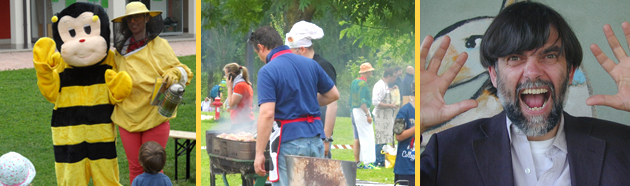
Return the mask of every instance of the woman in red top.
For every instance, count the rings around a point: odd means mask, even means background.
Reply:
[[[252,126],[254,125],[253,103],[253,90],[248,77],[248,71],[246,67],[238,65],[236,62],[225,65],[224,70],[226,78],[227,90],[227,99],[232,123],[231,128],[233,130],[255,132],[256,128]]]

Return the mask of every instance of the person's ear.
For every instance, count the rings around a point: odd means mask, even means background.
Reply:
[[[257,51],[259,52],[263,51],[261,50],[264,49],[264,45],[260,44],[257,44],[256,47],[257,47]]]
[[[497,83],[496,83],[497,78],[496,67],[494,66],[489,66],[488,68],[488,72],[490,76],[491,80],[492,83],[495,88],[497,88]]]
[[[567,83],[571,84],[573,81],[573,77],[575,73],[575,71],[576,71],[578,67],[574,66],[572,67],[571,68],[568,75],[569,77],[569,82]]]
[[[307,50],[308,49],[304,47],[300,47],[300,54],[305,54]]]

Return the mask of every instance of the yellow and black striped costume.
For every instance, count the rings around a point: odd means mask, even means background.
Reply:
[[[39,40],[34,47],[34,64],[37,74],[39,89],[47,100],[55,104],[51,122],[55,159],[55,167],[58,185],[87,185],[91,177],[95,185],[119,185],[119,173],[115,143],[116,135],[115,126],[112,122],[111,117],[115,104],[128,96],[131,90],[131,79],[126,72],[115,73],[114,53],[108,50],[108,55],[103,61],[91,66],[83,67],[73,67],[65,63],[58,52],[53,53],[55,44],[50,38],[44,38]]]

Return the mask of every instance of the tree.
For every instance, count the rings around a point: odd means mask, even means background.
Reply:
[[[281,0],[277,1],[259,0],[203,0],[202,5],[202,79],[207,79],[208,87],[212,83],[216,84],[223,75],[221,68],[229,62],[237,62],[245,65],[245,51],[248,32],[262,25],[269,25],[275,28],[284,37],[284,33],[288,32],[294,23],[300,20],[306,20],[312,22],[321,27],[325,33],[325,38],[313,41],[315,52],[329,60],[337,70],[337,86],[341,94],[339,102],[339,115],[348,116],[350,110],[347,105],[350,82],[357,77],[358,67],[362,62],[370,62],[376,69],[375,76],[369,81],[372,85],[379,79],[384,69],[388,67],[413,65],[413,53],[414,43],[413,32],[414,10],[412,1],[383,1],[371,0],[366,2],[355,0],[348,1],[332,0]],[[263,65],[256,56],[253,67],[249,71],[256,91],[256,75],[258,70]],[[207,73],[208,78],[204,78],[203,73]]]
[[[237,32],[244,33],[260,25],[265,17],[277,18],[283,19],[282,33],[288,32],[293,24],[301,20],[312,22],[313,18],[321,17],[329,13],[333,15],[339,20],[338,24],[350,24],[346,31],[342,31],[342,36],[353,37],[360,47],[367,46],[374,48],[378,48],[389,41],[403,41],[397,45],[393,45],[401,55],[408,55],[414,51],[409,49],[409,44],[413,49],[413,33],[415,26],[414,5],[415,1],[403,0],[281,0],[274,1],[269,0],[203,0],[211,4],[208,9],[204,9],[202,16],[210,21],[204,24],[205,29],[209,29],[229,24],[235,24]]]

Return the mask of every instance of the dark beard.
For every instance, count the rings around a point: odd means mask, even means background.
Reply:
[[[552,82],[540,80],[534,81],[530,81],[523,83],[519,83],[514,94],[515,98],[506,98],[505,95],[512,95],[505,89],[502,81],[499,75],[497,75],[497,80],[499,87],[497,92],[507,116],[518,129],[522,131],[527,136],[541,136],[554,129],[559,122],[562,115],[565,95],[568,85],[568,81],[569,77],[567,76],[559,89],[559,93],[556,97],[556,89]],[[534,87],[544,86],[544,85],[548,86],[550,89],[551,96],[553,103],[551,112],[546,116],[541,116],[525,117],[521,109],[518,93],[523,89]]]

